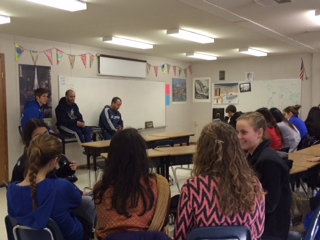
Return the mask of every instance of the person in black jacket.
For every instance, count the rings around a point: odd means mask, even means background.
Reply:
[[[234,105],[230,105],[226,108],[226,112],[228,115],[229,119],[228,123],[235,128],[236,128],[236,124],[237,120],[242,113],[241,111],[237,112],[237,110],[235,106]]]
[[[309,111],[307,118],[306,118],[305,122],[309,135],[314,137],[318,140],[320,140],[320,109],[317,107],[312,107]]]
[[[22,133],[22,140],[25,145],[24,151],[17,161],[17,162],[13,169],[12,174],[11,183],[15,181],[22,181],[24,180],[28,162],[27,161],[27,149],[30,143],[33,138],[39,135],[48,133],[48,131],[46,123],[39,119],[30,119],[26,124],[24,129]],[[65,158],[58,161],[67,160],[59,166],[64,166],[57,169],[54,173],[60,178],[67,178],[71,176],[75,173],[77,166],[75,161],[69,162],[66,157],[62,157]]]
[[[285,162],[270,146],[270,141],[265,138],[267,123],[263,116],[257,112],[249,112],[241,115],[237,120],[236,128],[238,132],[241,148],[248,152],[248,160],[257,173],[264,189],[267,192],[266,197],[265,220],[265,226],[263,235],[261,239],[270,240],[286,240],[287,238],[290,225],[290,217],[291,195],[289,180],[289,168]]]
[[[76,103],[75,102],[75,98],[76,96],[74,90],[67,90],[64,97],[61,98],[55,110],[56,114],[57,121],[56,125],[60,131],[71,133],[76,133],[78,137],[81,142],[91,142],[91,133],[90,129],[86,126],[82,116]]]

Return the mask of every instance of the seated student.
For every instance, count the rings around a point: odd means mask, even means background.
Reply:
[[[255,170],[257,172],[263,188],[266,192],[265,224],[264,228],[264,232],[261,239],[276,239],[287,240],[290,222],[291,191],[289,181],[289,168],[285,162],[270,146],[270,140],[265,138],[267,124],[262,114],[255,112],[251,112],[242,115],[238,118],[236,127],[241,148],[249,153],[248,154],[247,158],[250,164]]]
[[[273,116],[268,108],[260,108],[255,111],[261,113],[264,117],[267,123],[267,127],[266,134],[267,136],[270,140],[270,147],[274,149],[275,151],[279,151],[283,146],[284,145],[284,141],[282,133],[275,120]]]
[[[178,209],[174,235],[176,240],[183,240],[187,239],[188,235],[194,228],[214,226],[246,226],[251,232],[253,240],[257,240],[262,235],[264,227],[264,220],[265,198],[262,187],[257,177],[252,169],[249,165],[244,153],[241,148],[235,129],[226,123],[218,122],[209,124],[204,127],[197,143],[197,149],[194,158],[194,166],[192,172],[192,178],[188,179],[182,188]]]
[[[47,125],[42,120],[36,119],[30,119],[25,125],[25,127],[22,134],[22,140],[25,145],[24,151],[13,168],[11,182],[18,181],[22,181],[24,180],[27,168],[27,149],[32,139],[37,136],[41,134],[48,133]],[[71,161],[70,163],[70,167],[68,168],[60,168],[55,171],[55,172],[58,177],[65,178],[74,174],[76,170],[77,166],[75,161]]]
[[[236,123],[237,119],[242,113],[241,111],[237,112],[237,110],[235,106],[234,105],[230,105],[226,108],[226,112],[228,115],[229,119],[228,123],[235,128],[236,128]]]
[[[289,147],[289,153],[293,152],[297,150],[297,147],[301,139],[300,134],[300,133],[296,127],[284,117],[281,111],[277,108],[270,108],[270,111],[276,121],[278,126],[280,129],[283,136],[284,142],[283,147]]]
[[[118,97],[114,97],[111,102],[110,106],[106,105],[103,109],[99,117],[99,125],[104,131],[103,130],[104,139],[107,140],[111,139],[117,132],[122,130],[123,128],[123,122],[119,110],[122,104],[122,100]]]
[[[45,227],[51,217],[57,223],[65,239],[72,240],[88,239],[91,235],[92,229],[90,218],[84,213],[88,213],[88,209],[92,209],[90,214],[94,214],[94,206],[91,200],[91,207],[88,205],[82,205],[82,197],[80,191],[71,183],[64,179],[57,178],[54,176],[47,178],[48,173],[55,169],[58,161],[61,155],[62,147],[61,142],[54,136],[47,134],[41,134],[33,139],[30,143],[27,151],[28,159],[28,169],[26,177],[22,182],[17,181],[10,184],[7,193],[8,215],[17,220],[20,224],[37,229],[41,229]]]
[[[317,140],[320,140],[320,109],[317,107],[312,107],[309,111],[308,115],[305,121],[306,126],[309,134],[310,136],[314,136]]]
[[[290,106],[286,107],[283,111],[284,117],[288,120],[299,130],[300,134],[301,140],[308,134],[308,131],[306,126],[304,122],[298,117],[299,113],[298,111],[301,107],[300,105],[296,105],[294,106]]]
[[[64,97],[61,98],[55,110],[56,114],[57,121],[56,125],[60,131],[71,133],[75,133],[78,138],[80,142],[91,142],[91,133],[90,129],[86,126],[81,113],[80,112],[78,106],[75,102],[75,98],[76,96],[74,90],[67,90]]]
[[[104,174],[101,181],[97,182],[93,191],[93,198],[96,205],[97,219],[97,225],[95,233],[99,239],[104,239],[113,234],[132,231],[147,231],[154,216],[158,200],[164,202],[167,206],[160,210],[164,216],[161,220],[162,224],[156,227],[159,231],[165,227],[167,223],[170,198],[159,200],[162,197],[159,193],[157,182],[159,182],[159,176],[150,172],[151,163],[146,151],[146,142],[136,129],[128,128],[117,133],[112,139],[108,154],[108,158],[105,162]],[[169,185],[167,181],[164,177],[160,176],[164,181],[167,191],[169,192]]]
[[[26,123],[31,119],[39,119],[44,122],[43,112],[42,107],[47,104],[48,100],[48,98],[49,90],[48,90],[44,88],[39,88],[35,90],[34,91],[34,95],[35,99],[26,102],[22,116],[21,123],[22,131],[24,128]],[[52,131],[50,127],[46,125],[49,131]]]

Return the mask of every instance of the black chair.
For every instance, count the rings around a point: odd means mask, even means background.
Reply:
[[[7,189],[8,189],[9,183],[4,180],[2,180],[3,183],[6,188]]]
[[[220,227],[209,227],[197,228],[191,231],[188,236],[187,240],[209,240],[207,239],[213,240],[217,239],[221,240],[222,239],[251,240],[251,234],[249,229],[243,226],[228,226],[222,227],[218,226]]]
[[[105,240],[128,240],[126,239],[135,240],[143,240],[147,239],[160,240],[171,240],[171,238],[163,232],[156,232],[146,231],[144,232],[128,232],[113,234],[107,237]]]
[[[315,137],[308,134],[302,139],[301,139],[297,147],[297,150],[299,150],[315,145],[320,143],[320,140],[317,140]]]
[[[47,240],[63,240],[64,238],[60,229],[53,219],[49,219],[47,226],[43,229],[38,230],[36,229],[30,228],[19,224],[16,220],[9,216],[6,216],[5,219],[6,228],[7,232],[8,240],[32,240],[36,239]]]

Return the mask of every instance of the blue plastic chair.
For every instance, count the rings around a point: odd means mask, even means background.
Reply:
[[[251,233],[249,229],[244,226],[220,226],[218,227],[209,227],[197,228],[191,231],[188,236],[187,240],[208,240],[208,239],[212,240],[217,239],[242,240],[251,240]]]

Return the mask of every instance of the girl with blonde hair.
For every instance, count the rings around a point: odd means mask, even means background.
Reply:
[[[249,165],[239,143],[235,129],[226,123],[219,122],[209,124],[204,127],[197,143],[197,149],[194,158],[194,166],[192,172],[192,178],[188,179],[182,188],[178,209],[177,220],[175,224],[175,240],[186,239],[192,229],[201,227],[218,226],[246,226],[251,232],[253,240],[257,239],[262,235],[264,226],[264,210],[265,206],[264,197],[264,193],[260,183],[254,172]]]
[[[265,221],[264,232],[261,239],[268,239],[287,240],[290,223],[291,189],[290,191],[289,176],[289,168],[284,161],[270,146],[270,140],[266,138],[266,133],[267,123],[263,115],[257,112],[250,112],[242,115],[238,118],[236,128],[238,132],[238,137],[240,141],[240,145],[243,150],[247,152],[247,158],[252,167],[256,170],[263,187],[266,192],[266,198]]]

